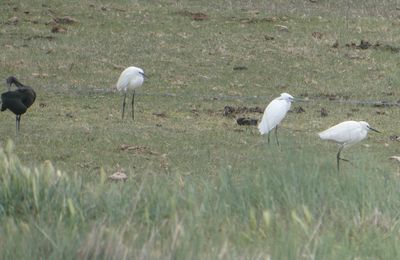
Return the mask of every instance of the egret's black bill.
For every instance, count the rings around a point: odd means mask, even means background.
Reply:
[[[296,98],[296,97],[292,99],[292,102],[306,102],[310,100],[300,98]]]
[[[371,127],[368,127],[369,129],[375,132],[380,133],[381,133],[381,132]]]
[[[147,75],[141,72],[139,72],[143,77],[148,78],[149,78]]]

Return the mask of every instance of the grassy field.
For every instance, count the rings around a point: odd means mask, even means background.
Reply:
[[[400,74],[398,70],[400,51],[400,5],[395,1],[249,1],[218,0],[214,1],[46,1],[4,1],[0,2],[0,80],[12,75],[36,89],[38,99],[22,118],[19,136],[15,135],[15,116],[8,111],[0,114],[0,259],[395,259],[400,257],[400,165],[387,158],[400,154],[400,143],[392,138],[399,135]],[[255,126],[240,126],[235,122],[238,117],[261,118],[261,112],[244,112],[223,116],[224,106],[262,108],[282,92],[287,92],[305,101],[294,104],[280,128],[280,148],[260,136]],[[352,163],[342,163],[341,173],[336,172],[336,145],[319,141],[316,133],[344,120],[366,120],[383,134],[371,133],[367,140],[341,154]],[[128,116],[121,121],[122,94],[115,91],[115,84],[122,70],[129,65],[141,66],[149,77],[135,97],[135,122]],[[129,176],[124,183],[109,182],[106,177],[121,169]],[[64,16],[70,16],[69,24],[59,20]],[[359,47],[361,40],[372,44]]]

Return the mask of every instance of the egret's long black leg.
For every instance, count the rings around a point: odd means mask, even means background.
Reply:
[[[268,145],[270,142],[270,132],[268,132]]]
[[[339,169],[340,161],[340,154],[343,148],[343,147],[342,145],[339,149],[338,153],[337,154],[337,169],[339,172],[340,167]]]
[[[342,160],[347,162],[351,162],[349,160],[341,158],[340,155],[341,151],[343,150],[344,146],[340,146],[339,150],[337,154],[337,168],[339,172],[339,161]]]
[[[280,144],[278,138],[278,124],[275,128],[275,132],[276,140],[278,147]]]
[[[126,92],[125,92],[122,106],[122,120],[124,117],[124,113],[126,102]]]
[[[134,104],[135,90],[133,90],[132,101],[131,105],[132,107],[132,120],[134,120]]]

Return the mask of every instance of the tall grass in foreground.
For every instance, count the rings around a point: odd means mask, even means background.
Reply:
[[[12,146],[10,142],[0,153],[0,258],[7,259],[33,258],[70,259],[134,259],[169,259],[264,258],[270,256],[274,259],[322,258],[329,259],[364,257],[396,258],[399,254],[398,249],[399,230],[398,225],[400,200],[398,179],[379,171],[365,160],[366,166],[338,174],[333,166],[325,169],[316,157],[308,156],[306,152],[299,156],[294,150],[279,152],[280,160],[265,160],[263,152],[257,152],[243,168],[221,167],[217,175],[190,176],[145,174],[139,179],[131,179],[124,183],[109,183],[101,172],[97,181],[83,183],[81,175],[68,175],[54,169],[50,162],[34,169],[25,168],[13,153]]]

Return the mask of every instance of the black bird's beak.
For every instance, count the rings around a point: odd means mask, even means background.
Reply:
[[[378,133],[382,133],[381,132],[371,127],[368,127],[370,130]]]

